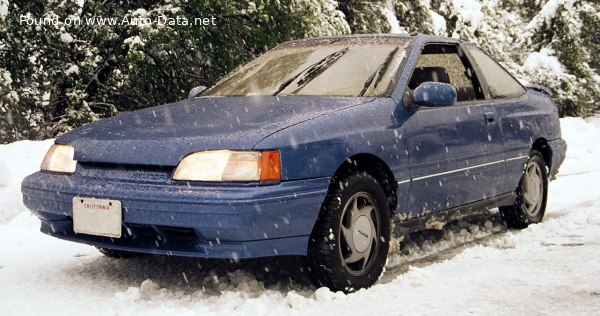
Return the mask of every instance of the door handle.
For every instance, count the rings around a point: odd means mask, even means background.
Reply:
[[[486,122],[486,124],[491,124],[495,123],[495,113],[491,112],[487,112],[483,114]]]

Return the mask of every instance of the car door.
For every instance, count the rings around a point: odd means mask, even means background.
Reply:
[[[497,113],[497,125],[503,140],[503,146],[502,150],[505,154],[505,169],[503,181],[497,184],[498,194],[508,193],[514,190],[521,176],[523,166],[527,159],[530,148],[531,136],[526,125],[536,124],[536,114],[532,107],[528,106],[525,97],[526,89],[500,65],[490,57],[474,45],[463,45],[478,75],[483,79],[482,84],[488,92],[489,98],[493,101],[486,107]]]
[[[420,216],[487,198],[494,192],[490,188],[490,184],[502,180],[503,156],[496,144],[501,140],[496,113],[493,107],[488,105],[475,73],[466,57],[457,45],[443,44],[431,44],[424,47],[415,67],[407,88],[408,95],[422,82],[431,81],[445,82],[454,85],[457,89],[457,104],[449,107],[421,107],[411,115],[405,123],[411,179],[411,185],[409,193],[408,209],[413,216]]]

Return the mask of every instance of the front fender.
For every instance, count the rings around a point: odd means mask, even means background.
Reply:
[[[256,145],[254,149],[280,149],[282,159],[282,181],[321,177],[331,177],[342,163],[348,158],[357,154],[366,153],[377,156],[386,163],[397,179],[408,179],[408,159],[403,128],[395,116],[397,105],[391,98],[380,98],[369,103],[346,109],[307,121],[280,131],[266,138]]]

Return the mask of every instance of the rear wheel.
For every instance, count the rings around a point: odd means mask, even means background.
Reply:
[[[508,227],[515,228],[524,228],[531,224],[538,223],[542,221],[545,211],[547,199],[548,185],[548,178],[546,165],[540,153],[534,150],[530,154],[530,156],[526,164],[516,192],[516,196],[514,204],[510,206],[499,207],[500,212]]]
[[[308,254],[309,264],[315,283],[320,286],[326,286],[335,291],[349,292],[362,288],[370,287],[377,281],[383,270],[389,249],[390,227],[390,212],[385,193],[377,180],[366,172],[358,172],[339,178],[330,188],[311,237]]]

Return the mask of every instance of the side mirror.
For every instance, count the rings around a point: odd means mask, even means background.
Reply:
[[[442,107],[451,106],[455,104],[457,100],[457,92],[454,86],[446,83],[436,82],[423,82],[413,91],[413,101],[417,106],[436,107]]]
[[[191,89],[188,95],[188,99],[191,99],[196,97],[202,94],[207,88],[206,86],[198,86]]]

